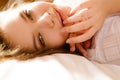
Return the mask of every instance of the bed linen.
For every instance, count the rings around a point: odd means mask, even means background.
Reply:
[[[60,54],[55,54],[42,57],[38,57],[30,60],[25,61],[21,61],[11,60],[3,62],[0,63],[0,80],[119,80],[120,78],[120,66],[116,65],[108,64],[101,64],[91,61],[90,61],[85,58],[81,56],[69,54],[58,53]]]

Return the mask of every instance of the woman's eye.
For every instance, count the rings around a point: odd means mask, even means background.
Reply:
[[[31,20],[33,20],[33,18],[31,14],[30,10],[24,10],[24,13],[27,17],[28,18]]]
[[[44,48],[46,46],[44,41],[40,33],[39,32],[38,38],[40,43]]]

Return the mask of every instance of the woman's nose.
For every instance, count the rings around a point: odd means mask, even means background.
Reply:
[[[52,18],[52,16],[48,13],[47,12],[45,13],[41,16],[39,17],[37,23],[38,21],[38,24],[43,26],[46,27],[44,26],[48,27],[51,27],[51,29],[54,25]]]

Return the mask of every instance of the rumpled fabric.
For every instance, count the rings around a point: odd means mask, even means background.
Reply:
[[[111,16],[106,19],[103,26],[100,31],[96,34],[93,40],[93,44],[92,48],[88,50],[89,59],[95,61],[102,63],[107,63],[120,65],[120,15],[113,15],[115,16]]]

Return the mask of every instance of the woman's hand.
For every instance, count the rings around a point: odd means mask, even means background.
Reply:
[[[77,47],[77,50],[81,53],[82,53],[83,56],[87,58],[88,58],[88,54],[87,49],[89,49],[91,46],[91,41],[89,40],[87,41],[86,41],[83,43],[71,44],[70,45],[70,51],[74,52],[76,49]]]
[[[73,52],[76,50],[77,47],[77,50],[81,53],[82,53],[83,56],[87,58],[89,57],[87,56],[88,54],[86,50],[90,48],[91,46],[92,39],[88,40],[84,42],[80,43],[73,44],[75,43],[70,43],[70,51]],[[70,37],[73,37],[78,35],[74,33],[75,34],[70,34],[69,38]]]
[[[66,42],[69,43],[80,43],[90,39],[92,37],[93,37],[96,32],[99,31],[102,26],[105,19],[108,15],[110,12],[111,6],[112,8],[112,2],[111,4],[112,0],[110,3],[110,0],[87,0],[87,1],[79,5],[74,9],[73,9],[69,18],[64,21],[64,24],[68,24],[72,23],[73,25],[70,25],[63,28],[64,33],[65,32],[72,33],[82,32],[80,31],[86,30],[86,32],[85,33],[81,35],[76,35],[78,36],[68,38]],[[75,24],[73,24],[74,22]]]

